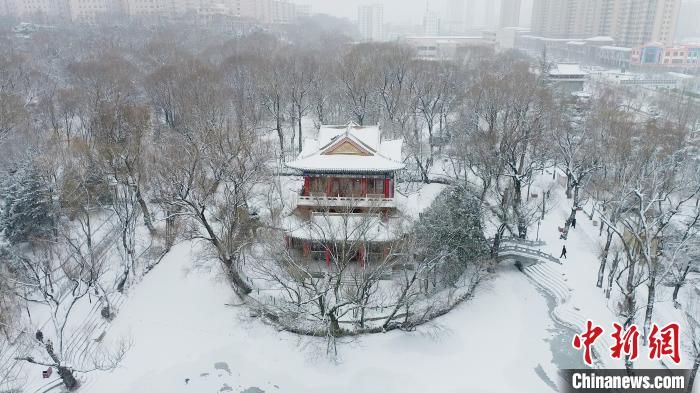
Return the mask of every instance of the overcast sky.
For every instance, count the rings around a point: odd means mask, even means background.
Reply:
[[[405,24],[420,24],[426,9],[427,0],[293,0],[299,4],[311,4],[315,13],[325,13],[337,16],[344,17],[354,20],[357,18],[357,9],[359,5],[379,3],[384,3],[384,19],[386,23]],[[428,0],[430,9],[442,15],[444,11],[444,0]],[[525,23],[529,19],[529,15],[532,0],[522,0],[522,11]],[[499,0],[467,0],[468,5],[471,1],[478,10],[474,12],[482,12],[483,3],[487,1],[491,2]]]

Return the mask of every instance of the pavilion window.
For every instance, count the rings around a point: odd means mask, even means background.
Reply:
[[[310,188],[311,192],[317,194],[326,192],[325,183],[325,179],[321,177],[312,177],[311,179],[311,183]]]
[[[340,196],[347,197],[352,195],[352,179],[348,178],[342,178],[340,179],[341,189]]]
[[[361,196],[363,195],[362,190],[362,183],[361,179],[357,178],[353,179],[351,179],[352,185],[352,196]]]
[[[384,179],[381,179],[372,178],[368,179],[368,194],[384,194]]]
[[[341,188],[340,179],[336,178],[331,178],[329,179],[330,185],[330,194],[329,196],[335,197],[340,196]]]

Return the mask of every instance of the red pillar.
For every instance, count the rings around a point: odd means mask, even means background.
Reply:
[[[309,242],[305,241],[304,240],[303,247],[303,253],[304,257],[306,257],[310,256],[311,248]]]
[[[331,257],[331,253],[329,248],[326,248],[325,255],[326,262],[326,266],[330,266]]]
[[[365,177],[364,176],[361,180],[361,194],[364,198],[365,197],[367,196],[368,188],[368,179]]]
[[[311,180],[309,176],[305,176],[304,179],[304,196],[309,196],[310,194],[310,182]]]
[[[328,178],[327,176],[326,192],[326,196],[330,197],[331,196],[332,188],[332,184],[333,178],[329,176]]]
[[[285,246],[288,250],[290,247],[290,239],[286,234],[284,237]]]
[[[391,192],[390,188],[391,184],[391,180],[389,178],[385,178],[384,183],[384,197],[386,198],[390,198],[391,196]]]

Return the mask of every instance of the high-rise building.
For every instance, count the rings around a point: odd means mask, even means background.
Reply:
[[[0,15],[12,15],[22,18],[35,18],[39,17],[49,20],[59,17],[76,21],[92,23],[102,16],[118,14],[130,16],[145,16],[152,15],[173,16],[193,16],[205,21],[209,18],[230,17],[251,19],[263,23],[289,23],[297,17],[300,7],[288,0],[0,0]],[[311,8],[307,6],[301,9],[309,14]]]
[[[441,27],[448,33],[453,34],[463,34],[467,27],[467,18],[466,0],[447,0],[445,4],[444,22]]]
[[[22,18],[38,17],[49,20],[58,18],[67,17],[67,12],[68,8],[67,4],[67,0],[0,0],[0,15],[3,11],[2,8],[9,14]]]
[[[297,5],[297,15],[300,17],[308,17],[312,15],[312,8],[311,4],[301,4]]]
[[[142,15],[163,15],[171,13],[173,9],[173,0],[122,0],[122,11],[127,15],[133,16]]]
[[[500,16],[499,21],[499,27],[518,27],[520,20],[521,4],[521,0],[501,0]]]
[[[358,7],[358,25],[362,41],[379,41],[383,40],[383,4],[372,4],[370,5],[363,5]]]
[[[439,16],[437,13],[430,10],[426,10],[423,20],[423,30],[424,34],[429,35],[437,35],[441,33],[441,21]]]
[[[534,34],[548,37],[561,38],[583,38],[597,36],[609,36],[615,40],[616,45],[630,47],[639,46],[649,42],[659,42],[668,45],[673,42],[680,5],[680,0],[535,0],[532,13],[531,30]]]
[[[76,21],[91,23],[95,22],[99,18],[108,15],[112,15],[121,11],[123,4],[117,0],[92,0],[88,1],[82,0],[69,0],[68,6],[71,20]]]
[[[482,4],[483,4],[483,20],[478,24],[482,26],[491,28],[497,25],[496,14],[496,2],[493,0],[484,0]]]

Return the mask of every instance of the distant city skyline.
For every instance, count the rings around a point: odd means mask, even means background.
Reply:
[[[334,0],[292,0],[298,4],[309,4],[312,6],[314,13],[323,13],[335,16],[347,18],[351,20],[356,20],[359,6],[378,3],[384,5],[384,19],[385,23],[394,24],[403,24],[422,25],[425,14],[427,8],[443,16],[447,0]],[[521,25],[529,24],[532,0],[523,0],[522,4]],[[468,0],[467,4],[474,3],[476,8],[475,14],[483,15],[485,4],[494,2],[494,0]],[[500,9],[497,5],[495,18],[498,18],[498,10]],[[495,0],[496,4],[500,0]]]

